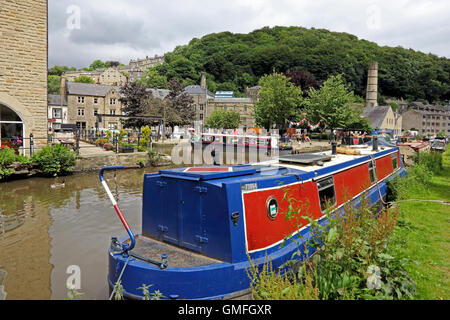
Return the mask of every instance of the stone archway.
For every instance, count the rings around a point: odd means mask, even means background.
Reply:
[[[6,139],[22,138],[24,150],[29,144],[26,139],[32,131],[34,124],[33,115],[16,99],[4,93],[0,93],[0,138],[2,142],[2,145],[7,145],[11,144],[6,142],[11,140]]]

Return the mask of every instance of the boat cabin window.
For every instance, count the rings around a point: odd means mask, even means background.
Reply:
[[[396,170],[398,166],[397,159],[397,153],[392,153],[391,155],[393,167],[394,170]]]
[[[376,182],[376,166],[374,162],[373,161],[369,161],[368,166],[369,164],[369,172],[370,180],[371,184],[375,182]]]
[[[328,177],[328,178],[318,181],[317,184],[318,190],[321,209],[323,212],[327,207],[327,205],[334,205],[336,201],[335,195],[334,182],[333,177]]]

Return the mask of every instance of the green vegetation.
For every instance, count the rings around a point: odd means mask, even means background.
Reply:
[[[32,156],[31,160],[37,164],[45,174],[54,176],[67,174],[72,172],[72,168],[75,164],[75,156],[68,147],[59,144],[54,146],[47,146],[37,153]]]
[[[282,73],[295,69],[310,73],[321,83],[332,75],[341,74],[354,92],[361,97],[365,96],[368,64],[371,61],[379,61],[379,91],[382,96],[402,98],[413,100],[443,101],[450,98],[450,59],[399,47],[380,46],[375,43],[360,39],[353,35],[346,33],[331,32],[323,29],[308,29],[300,27],[266,27],[246,34],[236,34],[225,32],[209,34],[199,39],[194,37],[187,45],[179,46],[172,52],[166,54],[164,63],[156,67],[160,75],[166,76],[168,80],[175,78],[187,85],[199,83],[201,73],[206,71],[209,90],[231,90],[244,93],[245,88],[256,85],[260,77],[272,73],[274,69]]]
[[[398,239],[398,252],[412,261],[406,268],[416,284],[417,299],[436,300],[450,300],[450,285],[449,280],[450,268],[449,249],[450,227],[449,223],[450,207],[448,203],[450,199],[450,147],[443,155],[438,153],[425,153],[416,159],[417,164],[409,170],[409,177],[397,183],[398,207],[400,211],[400,219],[394,236]]]
[[[83,83],[94,84],[95,82],[91,77],[83,75],[81,75],[81,76],[75,79],[74,78],[74,82]]]
[[[60,76],[56,75],[48,75],[48,94],[59,94],[60,92],[60,88],[61,80]]]
[[[0,181],[8,177],[14,173],[14,170],[7,167],[10,165],[14,162],[18,162],[22,164],[23,165],[27,165],[31,163],[31,162],[27,157],[19,155],[16,154],[14,149],[12,149],[8,147],[3,147],[3,145],[1,149],[0,147]]]
[[[205,125],[206,128],[227,129],[234,129],[239,127],[240,121],[240,115],[238,112],[231,110],[216,109],[210,114],[206,120]]]
[[[259,98],[253,111],[253,115],[255,118],[257,125],[270,129],[276,124],[278,128],[286,126],[286,119],[292,119],[298,116],[299,107],[303,104],[302,91],[299,87],[295,86],[286,76],[278,73],[274,73],[262,77],[258,83],[262,87],[259,93]]]
[[[408,176],[404,178],[397,178],[390,183],[394,203],[391,208],[375,215],[369,210],[365,198],[358,209],[348,204],[344,207],[345,215],[336,214],[332,217],[327,213],[330,224],[326,227],[321,226],[307,215],[307,206],[299,206],[296,200],[286,196],[284,200],[289,203],[289,209],[285,217],[295,223],[301,217],[311,223],[313,238],[307,242],[312,250],[305,249],[307,260],[302,265],[294,264],[294,260],[286,264],[294,267],[284,274],[272,269],[269,262],[259,271],[252,262],[248,272],[252,280],[252,293],[254,298],[259,299],[433,299],[449,300],[450,296],[448,279],[449,273],[448,239],[450,235],[448,218],[450,208],[446,202],[450,201],[450,151],[448,148],[443,159],[440,153],[424,153],[416,158],[416,164],[408,170]]]

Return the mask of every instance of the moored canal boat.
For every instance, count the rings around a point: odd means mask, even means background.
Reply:
[[[327,203],[331,202],[334,210],[342,210],[346,201],[358,202],[364,194],[372,206],[384,202],[387,192],[387,181],[398,175],[406,174],[397,146],[375,151],[371,148],[360,149],[360,155],[334,154],[330,151],[322,153],[291,155],[262,163],[233,166],[211,166],[169,169],[144,175],[143,187],[142,232],[138,235],[134,234],[117,205],[103,177],[103,171],[125,168],[121,167],[109,167],[101,170],[100,179],[128,233],[127,237],[121,239],[113,238],[109,252],[109,265],[108,280],[111,290],[120,279],[126,298],[143,299],[142,285],[152,285],[150,290],[159,290],[165,297],[175,299],[232,299],[249,293],[250,280],[247,271],[251,260],[260,267],[270,258],[273,267],[278,268],[292,258],[292,254],[311,236],[308,222],[303,220],[301,229],[285,218],[289,203],[283,199],[287,196],[307,204],[309,215],[323,224],[327,223],[325,212]]]

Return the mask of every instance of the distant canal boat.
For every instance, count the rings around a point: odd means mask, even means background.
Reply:
[[[274,153],[278,151],[291,151],[293,146],[284,145],[280,145],[278,140],[276,137],[272,136],[248,135],[211,133],[201,133],[201,134],[194,136],[191,142],[192,145],[200,144],[204,147],[210,145],[221,146],[224,148],[231,147],[254,151],[258,150],[262,150],[267,153]]]
[[[284,195],[307,204],[309,215],[323,224],[327,223],[325,212],[327,203],[331,202],[334,210],[342,210],[346,201],[358,202],[364,194],[373,206],[384,202],[387,192],[387,181],[398,175],[407,175],[397,147],[389,147],[375,152],[370,148],[360,149],[360,155],[335,154],[331,152],[291,155],[262,163],[233,166],[212,166],[169,169],[150,174],[145,174],[143,184],[142,231],[138,236],[133,233],[116,203],[103,177],[103,171],[125,168],[121,167],[108,167],[101,170],[100,179],[128,233],[127,237],[121,239],[113,238],[109,252],[108,282],[111,290],[120,279],[126,298],[143,299],[142,284],[151,285],[150,290],[159,290],[165,297],[173,299],[232,299],[250,293],[250,280],[248,274],[249,258],[260,268],[269,258],[274,268],[280,268],[311,237],[310,226],[306,220],[300,219],[301,230],[284,216],[289,207]]]

